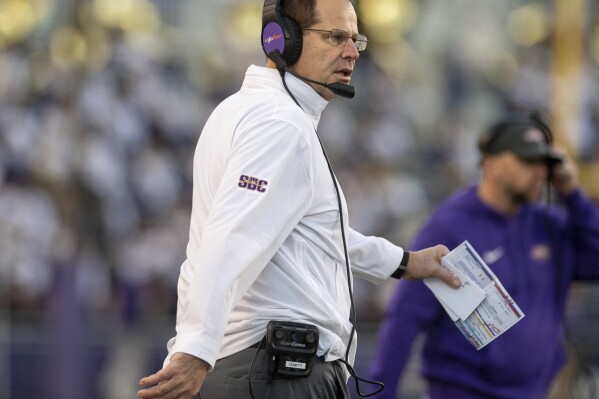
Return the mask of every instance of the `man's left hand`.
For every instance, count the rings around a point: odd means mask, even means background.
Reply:
[[[580,186],[578,168],[570,157],[568,157],[566,151],[561,148],[554,148],[555,153],[556,152],[563,157],[563,161],[554,165],[552,171],[551,182],[559,194],[565,196],[571,193]]]
[[[137,397],[147,399],[192,399],[199,392],[210,366],[203,360],[189,354],[177,352],[172,358],[168,365],[160,371],[150,376],[140,379],[140,386],[153,386],[138,391]]]

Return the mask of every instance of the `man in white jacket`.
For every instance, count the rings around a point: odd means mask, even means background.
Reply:
[[[355,333],[350,318],[352,311],[351,282],[354,275],[377,284],[392,276],[413,279],[436,277],[457,288],[459,281],[440,265],[440,258],[449,251],[443,245],[410,253],[382,238],[364,236],[348,227],[346,203],[316,133],[321,113],[331,99],[348,87],[359,52],[366,47],[366,38],[358,33],[356,12],[350,0],[279,1],[265,0],[263,19],[263,48],[269,57],[265,67],[249,66],[241,89],[218,106],[205,125],[195,152],[193,202],[187,257],[181,268],[178,286],[177,333],[168,343],[168,353],[163,370],[141,380],[140,398],[201,398],[206,399],[238,397],[333,398],[349,398],[346,367],[351,368],[355,352]],[[305,378],[281,378],[267,367],[271,359],[263,342],[269,321],[274,320],[316,327],[319,336],[311,373]]]

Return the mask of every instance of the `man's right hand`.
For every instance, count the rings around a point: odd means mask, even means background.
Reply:
[[[140,386],[148,387],[137,392],[138,398],[149,399],[192,399],[199,391],[205,379],[207,373],[210,368],[209,364],[203,360],[191,355],[183,353],[176,353],[165,368],[154,374],[143,378],[139,382]]]

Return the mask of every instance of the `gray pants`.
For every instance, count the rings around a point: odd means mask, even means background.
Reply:
[[[326,362],[321,358],[315,358],[311,375],[305,378],[286,379],[275,376],[268,393],[267,374],[268,355],[264,349],[260,349],[253,366],[251,377],[252,391],[255,399],[265,399],[267,394],[269,399],[350,399],[343,369],[344,365],[338,361]],[[251,399],[249,384],[249,372],[252,361],[257,349],[252,347],[217,361],[213,370],[209,372],[201,389],[196,399]]]

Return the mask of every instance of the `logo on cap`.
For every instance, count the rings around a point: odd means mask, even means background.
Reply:
[[[545,137],[541,131],[535,128],[532,128],[527,130],[524,134],[524,141],[528,142],[532,142],[536,143],[545,141]]]

